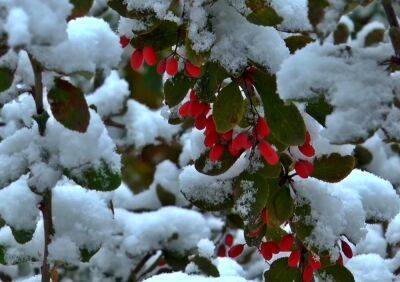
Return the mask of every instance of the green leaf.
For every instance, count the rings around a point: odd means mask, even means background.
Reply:
[[[280,24],[283,20],[283,18],[278,15],[275,10],[271,7],[263,7],[263,8],[255,10],[247,16],[247,20],[252,23],[257,25],[268,26],[275,26]]]
[[[208,156],[209,154],[209,150],[208,150],[200,156],[195,162],[195,169],[201,173],[208,175],[213,176],[219,175],[225,172],[230,168],[231,168],[236,161],[238,157],[234,157],[226,150],[225,149],[219,161],[215,163],[211,162]]]
[[[244,112],[244,107],[243,98],[239,88],[237,84],[232,82],[228,86],[224,87],[220,93],[218,94],[216,102],[213,105],[213,118],[215,122],[217,132],[221,133],[225,133],[229,131],[240,122],[243,116]]]
[[[257,224],[245,226],[244,231],[244,237],[247,245],[250,246],[258,247],[261,243],[265,235],[267,228],[267,226],[261,221],[257,223]],[[259,233],[257,235],[257,236],[252,235],[251,237],[250,234],[255,232]]]
[[[186,76],[181,72],[174,77],[172,78],[167,80],[164,85],[165,102],[170,108],[175,106],[179,104],[184,98],[188,92],[191,87],[192,89],[193,83],[194,85],[193,80],[192,80]]]
[[[270,187],[268,186],[269,182],[263,177],[259,173],[251,174],[244,172],[239,177],[236,182],[236,186],[237,198],[236,203],[239,211],[246,211],[240,213],[244,221],[251,222],[258,218],[262,210],[266,207],[268,200],[270,196]]]
[[[349,37],[350,33],[350,32],[346,24],[342,23],[339,23],[334,33],[334,41],[335,45],[346,43]]]
[[[311,24],[315,27],[324,19],[325,13],[324,9],[328,7],[330,3],[326,0],[309,0],[308,3],[308,17],[310,21]]]
[[[187,256],[183,255],[179,253],[165,250],[164,249],[163,253],[166,263],[174,270],[183,270],[189,262]]]
[[[20,244],[24,244],[32,240],[33,234],[34,234],[34,230],[16,230],[15,228],[11,227],[11,229],[13,236],[18,243]]]
[[[12,84],[14,78],[13,71],[8,68],[2,67],[0,69],[0,92],[2,92],[8,89],[9,89]]]
[[[99,250],[99,249],[92,251],[87,250],[89,249],[84,248],[82,249],[80,249],[80,254],[82,263],[83,262],[89,262],[89,261]]]
[[[305,35],[294,35],[286,38],[284,40],[291,53],[292,54],[296,52],[297,50],[301,49],[310,43],[315,41],[310,37]]]
[[[288,258],[281,258],[279,259],[274,261],[271,265],[269,270],[264,273],[264,275],[265,281],[270,282],[301,282],[301,274],[297,268],[292,268],[288,267]]]
[[[373,160],[373,156],[371,152],[366,148],[360,145],[357,145],[354,150],[353,153],[354,156],[356,161],[357,166],[363,166],[367,165]]]
[[[272,199],[269,203],[268,209],[268,213],[271,224],[277,226],[288,220],[293,216],[294,212],[294,203],[293,199],[290,194],[290,189],[286,186],[280,187],[274,195]]]
[[[128,11],[126,2],[122,0],[109,0],[107,3],[108,6],[117,12],[122,16],[128,18],[136,19],[140,19],[151,15],[154,14],[151,10],[144,10],[140,11],[134,10],[129,10]],[[85,2],[82,0],[77,0],[75,1],[80,1]]]
[[[383,29],[374,29],[370,33],[369,32],[365,38],[364,45],[365,47],[369,47],[377,44],[383,41],[384,39],[385,30]]]
[[[294,146],[304,145],[306,129],[302,116],[296,106],[292,103],[286,104],[280,99],[276,91],[276,77],[261,71],[256,71],[253,75],[256,88],[261,97],[265,112],[265,116],[271,130],[271,134],[279,141],[287,145]]]
[[[171,206],[175,205],[176,199],[175,200],[175,195],[168,191],[164,189],[161,185],[157,185],[156,190],[157,195],[159,200],[163,207],[164,206]]]
[[[322,125],[325,126],[326,118],[329,115],[333,112],[333,107],[327,103],[324,97],[325,96],[320,96],[318,99],[309,101],[307,104],[306,108],[306,112],[316,120]]]
[[[315,227],[308,222],[310,222],[311,212],[311,206],[308,204],[304,204],[302,205],[296,206],[294,211],[295,217],[297,219],[294,220],[292,225],[296,234],[297,237],[304,243],[311,234],[314,228]]]
[[[69,19],[73,19],[79,17],[86,16],[93,4],[93,0],[84,0],[86,1],[78,0],[70,0],[70,3],[73,4],[74,7],[69,18]]]
[[[350,156],[342,156],[336,153],[329,155],[324,155],[315,159],[313,165],[314,163],[314,169],[312,177],[316,178],[325,182],[333,183],[338,182],[342,180],[350,174],[353,169],[355,165],[355,161],[354,157]]]
[[[287,235],[287,234],[283,229],[278,226],[276,226],[268,225],[267,230],[265,236],[269,242],[270,241],[279,242],[283,236]]]
[[[0,245],[0,264],[5,265],[6,263],[5,256],[6,250],[4,246]]]
[[[220,277],[219,272],[215,265],[208,259],[207,258],[196,255],[193,260],[193,262],[197,265],[200,270],[209,276],[216,277]]]
[[[323,281],[342,282],[355,282],[354,278],[352,274],[346,267],[342,266],[336,264],[336,265],[331,266],[323,269],[318,272],[318,276],[319,276],[325,280]]]
[[[208,62],[203,68],[202,76],[199,80],[196,89],[199,100],[206,103],[211,103],[215,101],[215,95],[223,81],[223,80],[229,76],[227,72],[217,63],[213,62]]]
[[[131,45],[138,49],[142,49],[146,46],[152,46],[155,51],[160,51],[170,47],[177,44],[178,39],[184,39],[185,35],[184,30],[178,26],[175,22],[167,21],[163,21],[154,28],[149,32],[140,35],[135,37],[131,41]]]
[[[91,167],[83,169],[84,170],[77,169],[70,171],[65,171],[65,174],[72,179],[78,184],[85,188],[92,190],[103,191],[103,192],[112,191],[118,188],[121,184],[121,176],[119,172],[114,171],[104,162],[98,167]]]
[[[86,100],[82,91],[78,88],[74,86],[70,83],[64,80],[60,79],[56,79],[54,88],[49,91],[48,98],[50,104],[53,115],[55,119],[67,128],[71,130],[77,131],[83,133],[87,130],[89,123],[90,119],[90,115],[88,106]]]

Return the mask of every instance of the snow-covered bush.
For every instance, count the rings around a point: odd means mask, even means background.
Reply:
[[[399,100],[400,30],[393,3],[389,0],[66,0],[0,0],[0,251],[0,279],[23,281],[336,281],[386,282],[400,278],[400,199],[398,195],[400,160],[400,121]]]

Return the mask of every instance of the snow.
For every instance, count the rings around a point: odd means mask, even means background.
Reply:
[[[109,76],[105,79],[104,84],[100,87],[93,93],[86,97],[88,105],[95,105],[97,109],[97,113],[102,117],[107,117],[111,115],[120,113],[123,108],[125,100],[127,99],[130,94],[129,89],[128,83],[123,79],[119,75],[117,71],[112,71]]]
[[[346,266],[353,274],[356,282],[389,282],[393,281],[393,275],[386,264],[384,259],[382,259],[379,255],[375,254],[368,254],[356,256],[347,262]]]
[[[21,46],[29,44],[31,39],[31,35],[29,32],[29,18],[26,12],[21,8],[16,8],[11,10],[8,16],[7,21],[5,25],[5,29],[9,35],[8,42],[9,46]]]
[[[389,224],[385,235],[388,242],[392,244],[398,244],[396,243],[400,242],[400,214],[398,214]]]
[[[374,225],[367,225],[367,232],[366,237],[359,242],[356,246],[355,251],[356,254],[365,254],[374,253],[380,255],[381,257],[385,257],[387,252],[386,247],[387,249],[387,243],[384,237],[383,231],[381,226],[378,224]]]
[[[246,279],[239,277],[229,277],[209,278],[196,275],[189,275],[179,272],[175,273],[163,274],[157,275],[145,280],[145,282],[243,282],[247,281]]]
[[[360,48],[354,47],[349,50],[342,46],[335,46],[330,43],[326,43],[322,46],[317,43],[312,43],[284,61],[280,70],[277,75],[278,91],[282,99],[289,100],[303,100],[315,98],[322,94],[334,108],[333,113],[327,116],[325,134],[332,143],[344,143],[361,139],[367,139],[373,131],[381,125],[390,110],[389,106],[393,98],[394,80],[386,71],[386,66],[379,63],[390,57],[393,52],[389,44],[382,44],[373,48]]]
[[[119,37],[113,32],[108,24],[104,20],[91,17],[84,17],[69,21],[67,29],[68,39],[63,41],[58,42],[58,44],[46,47],[44,46],[32,46],[30,51],[47,69],[54,70],[64,73],[84,72],[83,71],[94,73],[98,69],[110,70],[118,65],[122,52],[119,42]]]
[[[247,67],[249,60],[257,62],[274,73],[278,71],[282,62],[289,56],[289,51],[280,35],[274,28],[258,26],[250,23],[232,7],[228,5],[223,1],[219,0],[213,6],[212,12],[213,20],[213,29],[216,39],[214,45],[211,50],[211,60],[217,61],[227,70],[233,73],[237,73]]]
[[[308,19],[308,4],[307,0],[270,0],[272,6],[279,15],[283,18],[283,22],[280,24],[279,29],[281,28],[285,30],[292,31],[307,31],[311,30],[311,25]]]
[[[137,150],[149,144],[157,144],[159,139],[160,138],[168,142],[172,141],[173,137],[178,131],[180,127],[175,125],[168,124],[168,121],[161,116],[159,111],[154,111],[143,105],[133,100],[129,100],[127,104],[128,109],[123,119],[123,121],[126,126],[127,131],[125,139],[120,141],[124,144],[134,145]]]
[[[214,251],[215,247],[214,243],[208,239],[201,239],[198,243],[197,245],[200,257],[201,256],[207,258],[212,258],[213,254],[214,256]]]

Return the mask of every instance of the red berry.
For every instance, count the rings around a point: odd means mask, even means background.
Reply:
[[[266,210],[267,209],[263,209],[261,213],[261,217],[264,224],[268,224],[269,223],[269,219],[268,214]]]
[[[295,170],[298,175],[302,178],[307,178],[312,175],[314,169],[313,164],[307,161],[301,160],[295,164]]]
[[[303,145],[298,147],[301,153],[306,156],[309,157],[311,157],[315,155],[315,151],[312,145],[307,143]]]
[[[206,131],[206,135],[209,132],[216,132],[215,120],[214,122],[213,118],[211,114],[207,119]]]
[[[252,145],[247,134],[243,133],[239,133],[233,140],[232,143],[233,150],[234,149],[238,151],[242,149],[246,150],[252,147]]]
[[[143,54],[145,62],[150,66],[154,66],[157,62],[157,56],[153,48],[148,46],[145,46],[143,50]]]
[[[264,118],[260,117],[259,118],[256,125],[256,132],[258,137],[262,139],[268,136],[270,132],[269,126],[268,125]]]
[[[343,258],[341,254],[340,254],[338,259],[336,260],[338,261],[336,261],[339,266],[343,266]]]
[[[301,254],[299,250],[295,250],[297,251],[292,251],[288,259],[288,266],[293,268],[297,268],[298,265],[300,261]]]
[[[164,59],[160,61],[159,62],[157,65],[157,73],[160,75],[164,74],[164,73],[166,70],[166,60]]]
[[[263,140],[261,140],[258,146],[260,153],[267,163],[271,165],[276,165],[279,161],[279,157],[275,150],[274,150],[270,144]]]
[[[203,103],[202,103],[198,101],[193,100],[192,102],[191,100],[190,114],[192,117],[196,117],[204,113],[205,114],[207,113],[209,109],[207,104]]]
[[[179,115],[183,118],[187,117],[189,116],[190,106],[190,102],[187,102],[183,104],[179,109]]]
[[[120,39],[120,44],[122,48],[124,48],[130,43],[130,39],[125,36],[121,36]]]
[[[232,246],[234,239],[232,235],[231,234],[227,234],[225,238],[225,245],[230,246],[228,247]]]
[[[233,132],[233,130],[231,130],[221,135],[222,139],[226,141],[228,141],[232,140]]]
[[[201,74],[201,69],[198,67],[194,65],[189,61],[187,60],[185,63],[185,68],[186,72],[190,77],[194,78],[198,78]]]
[[[207,148],[211,148],[212,147],[216,144],[218,140],[218,136],[216,132],[215,131],[213,132],[206,132],[206,134],[205,138],[204,143]]]
[[[307,130],[305,137],[305,144],[310,144],[311,140],[311,137],[308,131]]]
[[[201,115],[197,117],[195,121],[195,126],[198,130],[202,130],[206,127],[207,119],[205,115]]]
[[[218,162],[220,159],[223,153],[224,149],[222,145],[220,144],[216,144],[210,151],[209,156],[210,160],[214,163]]]
[[[198,98],[195,90],[191,90],[190,95],[190,100],[191,102],[196,101],[198,101]]]
[[[342,250],[344,254],[347,258],[351,258],[353,257],[353,253],[351,248],[348,243],[342,240],[341,243]]]
[[[293,235],[290,234],[283,236],[279,243],[279,247],[280,251],[285,252],[287,252],[291,250],[294,242],[294,238]]]
[[[280,251],[279,247],[276,243],[271,241],[272,242],[267,242],[265,243],[272,252],[274,254],[278,254]]]
[[[166,261],[162,258],[158,261],[158,266],[161,267],[165,265],[166,265]]]
[[[143,54],[142,50],[136,49],[133,53],[130,60],[130,64],[132,68],[132,69],[137,70],[142,66],[143,62]]]
[[[260,252],[264,259],[267,261],[271,259],[273,255],[272,251],[269,246],[269,245],[265,244],[267,243],[262,243],[260,248]]]
[[[244,244],[238,244],[240,245],[236,245],[229,249],[228,254],[229,257],[234,258],[238,257],[243,252],[244,248]]]
[[[254,238],[255,238],[259,236],[262,230],[263,226],[262,226],[258,229],[249,231],[247,235],[249,236],[247,237]]]
[[[310,266],[308,266],[304,269],[302,277],[302,282],[312,282],[313,274],[313,268]]]
[[[230,142],[228,146],[228,150],[231,155],[231,156],[236,157],[241,153],[241,150],[240,149],[238,150],[232,146],[232,142]]]
[[[320,261],[313,256],[311,255],[310,254],[308,258],[309,264],[312,268],[314,270],[319,270],[321,268],[321,264]]]
[[[167,59],[166,64],[166,70],[167,74],[171,76],[175,76],[177,74],[178,70],[178,62],[174,57],[170,57],[172,58]]]
[[[226,250],[225,245],[221,244],[218,249],[217,252],[217,256],[220,257],[226,257]]]

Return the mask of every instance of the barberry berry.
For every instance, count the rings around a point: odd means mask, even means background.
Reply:
[[[295,164],[295,170],[297,174],[298,175],[302,178],[307,178],[312,175],[312,174],[314,170],[313,164],[307,161],[301,160]]]
[[[120,45],[123,49],[124,48],[130,43],[130,39],[125,36],[121,36],[120,39]]]
[[[222,145],[220,144],[215,144],[211,149],[209,155],[210,160],[214,163],[218,162],[220,159],[223,153],[224,149]]]
[[[295,250],[297,251],[292,251],[288,259],[288,266],[293,268],[297,268],[300,261],[301,253],[299,250]]]
[[[148,46],[145,46],[143,50],[143,56],[146,63],[150,66],[154,66],[157,62],[157,55],[152,47]]]
[[[142,66],[143,62],[143,54],[142,50],[136,49],[132,54],[130,61],[130,66],[131,64],[132,69],[137,70]]]
[[[178,61],[173,57],[172,57],[166,60],[166,70],[167,74],[171,76],[175,76],[177,74],[178,70]]]
[[[197,78],[200,77],[201,73],[201,69],[198,67],[192,64],[190,61],[186,60],[185,64],[185,68],[187,75],[193,78]]]
[[[261,140],[258,146],[260,153],[267,163],[271,165],[276,165],[279,161],[279,157],[276,152],[272,147],[270,144],[263,140]]]
[[[228,254],[229,257],[234,258],[235,258],[241,255],[244,249],[244,244],[240,244],[236,245],[229,249]]]
[[[291,250],[294,243],[294,239],[293,235],[289,234],[282,237],[279,243],[279,247],[280,251],[285,252],[287,252]]]
[[[166,69],[166,61],[164,58],[162,61],[161,59],[157,65],[157,70],[156,70],[159,75],[161,75],[165,73]]]

